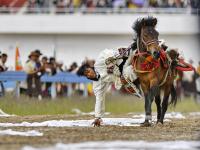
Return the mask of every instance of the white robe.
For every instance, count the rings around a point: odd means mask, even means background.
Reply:
[[[123,67],[123,75],[126,80],[130,80],[132,82],[137,79],[137,76],[135,72],[134,73],[134,69],[132,65],[132,61],[135,53],[134,51],[131,51],[127,60]]]
[[[96,61],[95,66],[94,64],[95,70],[95,71],[99,73],[100,77],[98,81],[94,81],[93,84],[93,90],[96,97],[95,112],[95,117],[100,118],[104,115],[105,109],[105,95],[107,90],[112,83],[116,83],[115,84],[116,89],[120,89],[122,85],[121,83],[120,76],[118,76],[119,68],[115,65],[119,65],[122,63],[123,59],[117,59],[115,63],[114,70],[113,74],[108,74],[107,71],[107,66],[105,63],[106,59],[107,59],[110,57],[114,57],[119,56],[119,54],[118,50],[107,49],[103,51],[102,51]],[[126,75],[130,77],[129,73],[134,71],[129,69],[131,69],[130,65],[131,63],[129,62],[129,65],[127,62],[127,67],[123,67],[126,71]],[[131,58],[127,60],[131,61]]]

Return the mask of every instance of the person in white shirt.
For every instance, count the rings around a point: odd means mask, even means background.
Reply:
[[[121,79],[122,77],[131,82],[132,84],[135,80],[136,82],[137,77],[132,68],[132,66],[130,62],[133,54],[132,49],[131,47],[127,48],[121,48],[117,50],[109,49],[107,49],[101,52],[95,63],[94,68],[89,67],[88,65],[84,65],[78,70],[77,74],[86,76],[89,79],[93,80],[93,90],[96,97],[95,112],[95,118],[94,125],[96,126],[100,126],[102,121],[101,118],[103,117],[105,110],[105,95],[107,90],[109,86],[113,83],[115,84],[116,89],[120,89],[123,83],[124,84]],[[128,62],[126,64],[126,61],[130,61]],[[129,83],[128,86],[130,86]]]
[[[36,93],[39,99],[41,99],[41,94],[40,96],[41,92],[40,94],[41,90],[40,92],[41,87],[37,87],[41,85],[37,85],[38,82],[36,80],[39,78],[37,77],[39,72],[40,72],[40,68],[38,68],[36,64],[38,60],[38,56],[39,57],[37,53],[35,52],[31,52],[30,56],[29,54],[29,59],[26,63],[24,69],[24,70],[27,74],[27,92],[29,97],[32,97],[34,92],[33,92],[35,88],[37,92],[38,93]]]

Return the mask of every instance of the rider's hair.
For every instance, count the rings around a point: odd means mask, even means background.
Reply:
[[[90,67],[88,64],[84,64],[78,69],[77,74],[79,76],[85,76],[85,74],[84,74],[86,70],[86,69],[90,68],[94,70],[94,67]],[[90,78],[86,76],[87,78],[94,81],[98,81],[100,77],[100,75],[95,72],[96,76],[94,78]]]
[[[157,24],[157,18],[156,18],[152,16],[147,16],[149,17],[140,18],[135,21],[132,27],[132,28],[135,32],[137,35],[138,36],[140,36],[142,27],[145,26],[152,26],[154,29]]]
[[[79,76],[84,76],[84,73],[87,68],[89,68],[89,65],[88,64],[84,64],[78,69],[77,74]]]

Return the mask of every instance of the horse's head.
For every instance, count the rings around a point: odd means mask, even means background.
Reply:
[[[157,23],[157,19],[153,17],[145,17],[147,18],[138,19],[135,23],[133,27],[133,28],[137,34],[137,48],[141,51],[145,51],[149,53],[154,57],[156,58],[160,49],[159,43],[158,40],[159,33],[156,31],[155,27]]]

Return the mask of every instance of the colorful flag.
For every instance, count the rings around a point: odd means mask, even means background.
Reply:
[[[19,48],[17,47],[16,46],[15,60],[15,69],[16,71],[20,71],[23,70],[22,64],[21,61],[19,52]]]

